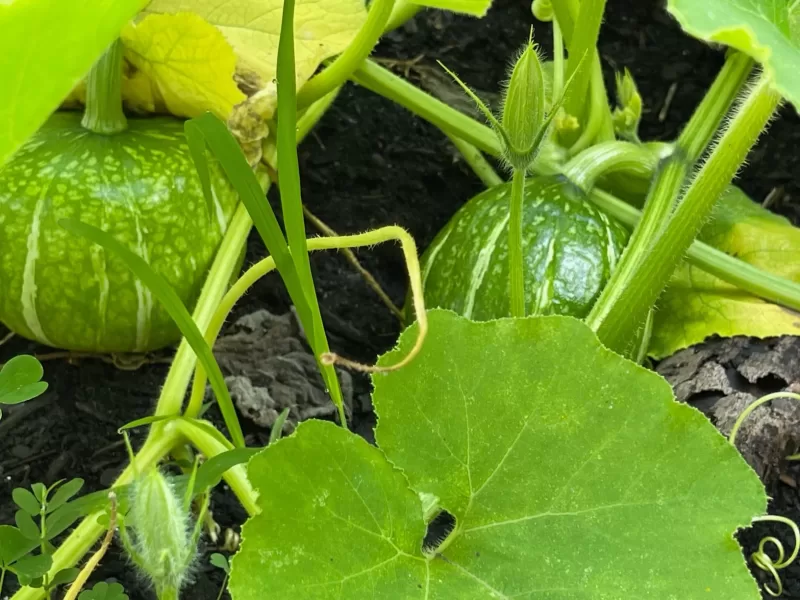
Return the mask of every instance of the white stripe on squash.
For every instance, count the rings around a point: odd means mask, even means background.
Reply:
[[[441,239],[437,245],[428,249],[428,254],[422,277],[422,285],[424,290],[427,283],[427,280],[436,258],[439,253],[444,246],[453,229],[451,227]]]
[[[27,326],[39,341],[49,345],[53,345],[45,334],[38,316],[37,305],[36,263],[39,257],[39,242],[41,234],[41,219],[47,193],[48,186],[44,186],[43,190],[35,206],[30,229],[27,240],[27,251],[24,265],[21,298],[23,317]]]
[[[463,314],[467,319],[471,318],[477,291],[480,287],[482,283],[487,271],[498,240],[504,229],[506,229],[511,213],[507,213],[504,217],[491,231],[487,243],[480,251],[477,259],[473,268],[464,308]]]

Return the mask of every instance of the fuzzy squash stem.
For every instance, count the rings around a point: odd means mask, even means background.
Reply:
[[[121,132],[127,128],[127,121],[122,108],[121,80],[122,76],[122,61],[124,48],[121,42],[118,38],[109,47],[92,68],[87,78],[86,95],[86,106],[81,125],[97,134],[110,135]]]

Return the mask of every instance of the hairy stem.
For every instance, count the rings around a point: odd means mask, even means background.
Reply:
[[[586,192],[590,191],[598,178],[608,173],[619,171],[623,171],[637,177],[646,178],[651,176],[657,164],[657,156],[638,145],[629,142],[619,141],[608,141],[589,147],[574,158],[563,167],[563,174],[576,185]]]
[[[509,236],[509,273],[510,295],[510,312],[512,317],[520,318],[525,316],[524,271],[522,244],[522,222],[525,176],[524,170],[515,169],[512,178],[512,185],[510,201]]]
[[[729,122],[725,131],[699,172],[690,185],[668,225],[657,240],[652,240],[652,247],[631,270],[630,275],[621,285],[607,287],[586,321],[596,331],[601,341],[610,348],[620,353],[628,352],[631,339],[667,283],[676,266],[697,235],[720,195],[728,185],[775,111],[781,98],[772,88],[768,77],[762,76],[751,89]]]
[[[611,308],[622,290],[629,287],[638,267],[668,223],[676,201],[689,170],[713,136],[728,109],[746,80],[752,66],[752,61],[740,53],[729,54],[727,60],[705,97],[694,113],[681,135],[670,156],[664,159],[655,180],[651,186],[645,204],[643,215],[606,287],[587,318],[588,323],[598,325]],[[642,323],[630,322],[631,335]]]

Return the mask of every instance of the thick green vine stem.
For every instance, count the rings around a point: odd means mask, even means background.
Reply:
[[[386,25],[384,32],[388,32],[398,28],[416,15],[424,6],[410,2],[407,0],[398,0],[395,4],[388,22]]]
[[[576,156],[563,167],[563,174],[576,185],[586,192],[590,191],[599,177],[612,172],[623,171],[637,177],[646,179],[650,177],[657,166],[658,156],[639,145],[622,141],[610,141],[597,144],[588,148]]]
[[[643,251],[641,260],[630,268],[628,277],[607,286],[586,321],[606,346],[622,354],[631,352],[630,344],[649,311],[666,285],[675,268],[709,216],[717,200],[731,180],[773,115],[782,98],[772,87],[769,77],[763,74],[747,91],[741,103],[736,107],[716,145],[690,185],[666,228],[658,239],[645,238],[641,241],[650,245],[650,250]]]
[[[358,67],[370,54],[387,27],[395,4],[395,0],[373,0],[368,13],[367,18],[356,36],[341,55],[340,55],[321,72],[306,83],[297,93],[297,108],[303,108],[313,103],[343,84]]]
[[[750,58],[740,52],[730,52],[723,67],[682,133],[670,156],[664,159],[648,194],[643,215],[604,291],[592,311],[598,315],[607,309],[607,304],[613,300],[612,291],[628,286],[637,265],[649,251],[651,245],[664,229],[691,166],[697,160],[712,138],[720,122],[749,75],[753,64]],[[634,329],[640,324],[632,324]]]
[[[685,257],[686,261],[708,273],[717,277],[726,282],[763,299],[800,311],[800,285],[790,280],[772,274],[742,261],[704,243],[694,240]],[[641,218],[641,212],[625,202],[604,191],[594,188],[588,198],[605,212],[625,225],[630,229],[634,228]]]
[[[515,169],[512,178],[512,185],[510,201],[509,234],[509,272],[510,294],[510,312],[512,317],[520,318],[525,316],[524,271],[522,248],[522,211],[525,181],[525,170]]]
[[[124,49],[122,42],[117,38],[109,47],[92,68],[88,76],[86,86],[86,106],[81,124],[86,128],[96,133],[103,134],[112,134],[120,132],[127,128],[127,121],[122,108],[121,82],[122,76],[122,61]]]

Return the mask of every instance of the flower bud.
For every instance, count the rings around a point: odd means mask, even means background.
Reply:
[[[552,0],[533,0],[531,7],[532,13],[537,20],[544,22],[549,22],[553,20],[554,10],[553,12]]]
[[[169,590],[177,593],[187,578],[190,567],[196,553],[196,547],[191,532],[191,519],[188,508],[184,506],[183,499],[178,495],[174,485],[158,468],[154,468],[134,482],[130,502],[130,511],[127,517],[134,532],[132,548],[134,560],[152,581],[157,592]]]
[[[542,131],[545,126],[546,117],[545,108],[546,94],[543,71],[540,58],[533,43],[529,41],[520,54],[512,69],[505,95],[501,122],[505,135],[509,161],[515,169],[527,169],[532,162],[543,139]]]
[[[638,128],[642,113],[642,100],[632,76],[626,68],[624,73],[616,73],[616,92],[618,105],[613,114],[613,123],[615,130],[620,137],[633,141],[638,142]]]

